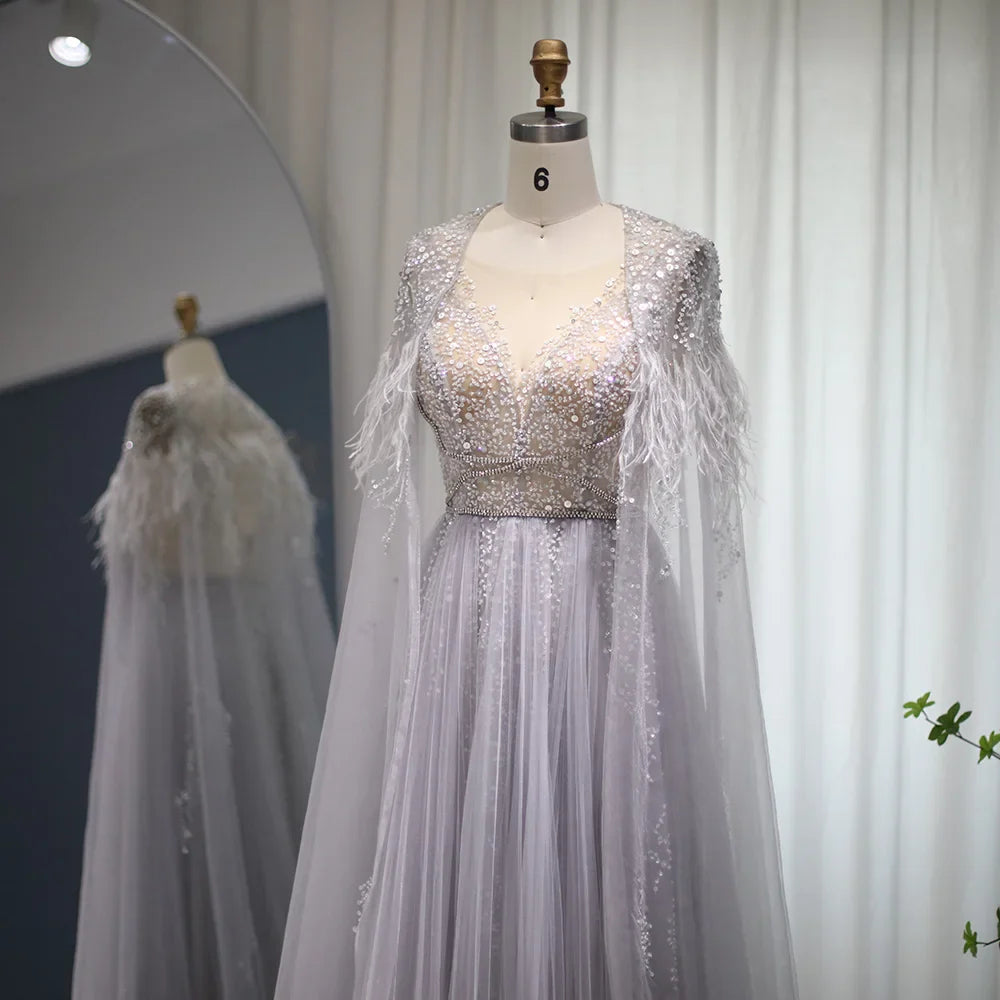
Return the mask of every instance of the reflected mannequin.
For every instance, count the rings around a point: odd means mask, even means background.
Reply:
[[[120,462],[96,510],[108,587],[73,989],[73,1000],[102,1000],[109,996],[142,1000],[267,1000],[272,994],[334,644],[315,564],[313,504],[281,431],[221,371],[212,367],[207,376],[173,381],[143,392],[132,409]]]
[[[219,354],[211,340],[198,333],[199,302],[195,296],[186,293],[177,297],[175,304],[175,313],[183,334],[180,340],[164,353],[164,372],[168,382],[176,384],[194,379],[203,380],[225,378],[225,371]]]
[[[79,922],[77,995],[149,997],[166,988],[173,997],[221,995],[226,955],[241,955],[237,997],[271,981],[325,682],[332,655],[324,595],[317,578],[332,556],[329,363],[323,265],[294,187],[255,117],[220,75],[167,26],[125,0],[41,3],[15,0],[0,5],[0,56],[5,82],[3,153],[0,157],[0,262],[5,278],[0,314],[0,432],[9,476],[0,504],[0,549],[19,580],[0,612],[10,670],[5,686],[3,731],[11,751],[32,765],[3,771],[0,852],[10,863],[3,883],[12,920],[5,934],[5,996],[69,996]],[[184,497],[183,456],[196,480],[212,491],[229,468],[234,505],[219,492],[207,536],[182,518],[183,504],[164,518],[164,505]],[[215,924],[209,932],[154,930],[144,905],[158,901],[186,912],[240,912],[244,923]],[[225,858],[210,856],[207,836],[196,846],[201,795],[230,816]],[[203,332],[178,344],[169,306],[181,288],[198,295]],[[57,62],[50,43],[69,32],[64,17],[86,8],[93,15],[72,29],[90,49],[86,63]],[[100,568],[95,566],[94,526],[86,517],[121,459],[122,471],[101,510]],[[261,568],[280,559],[295,578],[268,599]],[[185,675],[179,664],[211,634],[214,657]],[[143,517],[108,517],[140,489],[148,489]],[[116,936],[123,963],[115,970],[94,956]],[[90,774],[93,779],[84,892],[79,900]],[[152,962],[143,942],[159,940],[155,988],[144,978]],[[203,463],[223,446],[227,461],[202,478]],[[253,621],[252,635],[237,658],[241,621]],[[106,602],[105,678],[97,697]],[[176,854],[153,861],[144,851],[164,851],[174,837]],[[189,745],[201,764],[191,781],[186,769]],[[211,393],[191,393],[192,380],[217,383]],[[117,613],[126,607],[133,626],[124,637]],[[222,733],[234,741],[225,754],[211,741]],[[125,436],[134,446],[122,452],[122,429],[140,395]],[[201,541],[201,577],[188,569]],[[157,648],[144,659],[137,644],[143,637]],[[270,509],[283,496],[282,521]],[[199,629],[198,607],[213,630]],[[120,806],[122,825],[108,824]]]

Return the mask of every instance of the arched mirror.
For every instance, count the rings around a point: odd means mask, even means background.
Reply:
[[[118,461],[129,405],[144,388],[163,381],[162,353],[178,336],[173,310],[175,295],[189,291],[199,299],[201,329],[212,336],[231,377],[287,433],[318,504],[319,566],[331,567],[329,360],[323,268],[295,190],[256,118],[209,64],[159,21],[124,0],[10,0],[0,4],[0,127],[0,443],[5,465],[0,501],[0,549],[8,572],[0,619],[4,641],[4,690],[0,712],[5,751],[0,851],[5,859],[4,996],[67,997],[72,968],[105,589],[87,516]]]

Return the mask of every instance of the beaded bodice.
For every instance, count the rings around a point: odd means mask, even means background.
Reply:
[[[711,517],[717,521],[738,505],[745,468],[746,409],[743,388],[720,333],[718,258],[714,245],[701,235],[622,205],[624,268],[597,302],[585,304],[547,341],[524,371],[516,370],[509,345],[513,341],[490,306],[477,296],[461,262],[487,207],[419,232],[408,241],[401,270],[391,337],[365,398],[365,420],[350,443],[352,465],[370,500],[391,511],[387,541],[401,505],[415,503],[413,418],[417,409],[435,430],[450,512],[499,516],[618,518],[624,509],[650,521],[659,538],[667,540],[682,516],[681,494],[686,476],[698,477],[710,492]]]
[[[542,343],[530,365],[520,371],[513,362],[506,332],[494,307],[479,302],[471,278],[461,269],[419,345],[416,381],[418,405],[435,432],[444,481],[447,507],[451,512],[495,516],[616,518],[618,494],[618,454],[632,379],[638,363],[622,271],[607,281],[603,295],[570,311],[567,321]]]

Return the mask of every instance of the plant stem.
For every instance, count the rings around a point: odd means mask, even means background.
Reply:
[[[978,743],[968,739],[959,732],[953,735],[977,750],[982,749]],[[937,724],[937,720],[930,718],[924,709],[922,714],[926,721],[932,725]],[[994,758],[1000,760],[1000,753],[991,750],[988,755]]]

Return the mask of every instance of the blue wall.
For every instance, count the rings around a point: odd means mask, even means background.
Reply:
[[[0,742],[0,850],[3,904],[0,910],[0,995],[11,1000],[59,1000],[69,997],[104,600],[104,581],[94,562],[93,534],[84,519],[115,469],[130,404],[144,388],[163,381],[161,352],[145,354],[0,394],[0,553],[3,591],[0,600]],[[318,528],[320,567],[329,603],[332,593],[331,431],[326,307],[317,304],[223,332],[214,338],[230,376],[286,431],[319,504]]]

